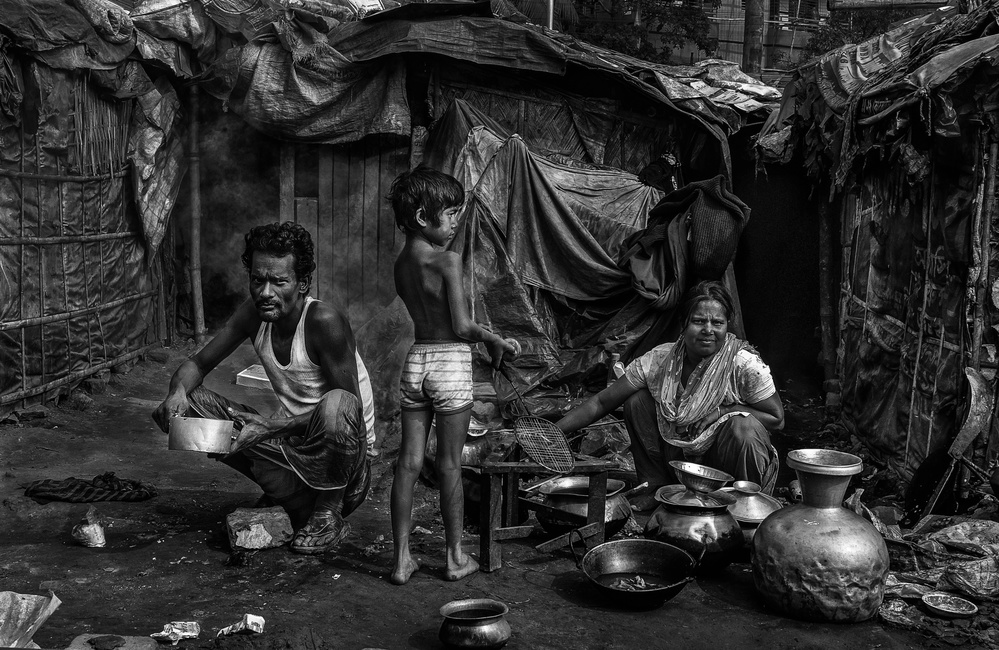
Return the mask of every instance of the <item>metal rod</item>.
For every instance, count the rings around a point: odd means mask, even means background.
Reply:
[[[191,211],[190,238],[190,266],[195,342],[199,345],[205,341],[205,327],[203,306],[201,267],[201,223],[200,164],[199,150],[198,111],[199,102],[197,85],[190,88],[189,105],[190,120],[189,125],[190,134],[189,157],[190,199]]]
[[[153,343],[113,359],[70,374],[66,376],[43,385],[0,396],[0,406],[47,392],[78,380],[142,355],[150,349],[159,346],[159,343]]]
[[[70,311],[63,313],[5,322],[0,322],[0,331],[19,329],[66,320],[113,308],[132,301],[138,300],[156,295],[158,291],[154,289],[99,305]]]

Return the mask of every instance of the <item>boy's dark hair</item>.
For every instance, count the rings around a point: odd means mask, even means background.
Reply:
[[[276,222],[251,228],[245,236],[245,249],[241,257],[244,268],[250,273],[253,252],[260,252],[278,256],[284,256],[290,254],[294,256],[294,271],[298,280],[311,284],[311,275],[316,267],[313,242],[309,233],[303,226],[294,222],[287,221],[282,223]]]
[[[459,181],[452,176],[421,164],[417,168],[399,175],[394,181],[386,198],[392,205],[397,225],[403,232],[418,231],[419,226],[416,220],[417,211],[422,207],[424,218],[428,224],[435,226],[440,225],[440,215],[444,210],[459,206],[464,202],[464,189]]]
[[[693,287],[687,292],[685,301],[682,308],[682,323],[684,327],[688,324],[691,316],[697,305],[706,300],[714,300],[720,303],[724,309],[726,318],[731,321],[734,311],[734,304],[728,289],[719,281],[702,281]]]

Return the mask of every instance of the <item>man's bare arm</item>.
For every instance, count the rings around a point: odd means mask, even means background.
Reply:
[[[196,353],[184,361],[172,375],[167,396],[152,414],[154,420],[164,432],[168,431],[170,417],[182,415],[188,410],[188,395],[203,382],[205,376],[234,351],[251,335],[259,323],[252,302],[248,300],[243,302],[211,341]]]

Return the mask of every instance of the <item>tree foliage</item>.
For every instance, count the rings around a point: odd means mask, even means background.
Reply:
[[[849,43],[857,44],[888,31],[897,24],[913,17],[927,13],[927,9],[883,8],[868,8],[870,9],[839,10],[831,11],[828,20],[813,33],[804,49],[805,58],[813,58]]]
[[[679,0],[674,2],[659,0],[628,0],[611,4],[611,17],[615,22],[582,21],[577,29],[577,36],[591,43],[653,62],[669,63],[671,53],[682,48],[688,42],[694,44],[698,49],[711,53],[717,48],[717,40],[710,37],[710,23],[704,7],[718,7],[720,0],[707,0],[703,4],[696,0]],[[640,19],[636,23],[625,19],[636,11]]]

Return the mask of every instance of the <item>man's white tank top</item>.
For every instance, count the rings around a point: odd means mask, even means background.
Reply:
[[[306,302],[292,341],[289,363],[285,365],[280,364],[274,355],[271,337],[272,323],[262,322],[253,343],[254,348],[275,393],[282,405],[272,417],[296,416],[313,410],[323,395],[331,389],[324,378],[320,366],[309,359],[305,339],[305,324],[307,314],[313,302],[319,302],[311,297],[306,297]],[[355,350],[355,359],[369,450],[374,443],[374,405],[370,379],[359,353]]]

